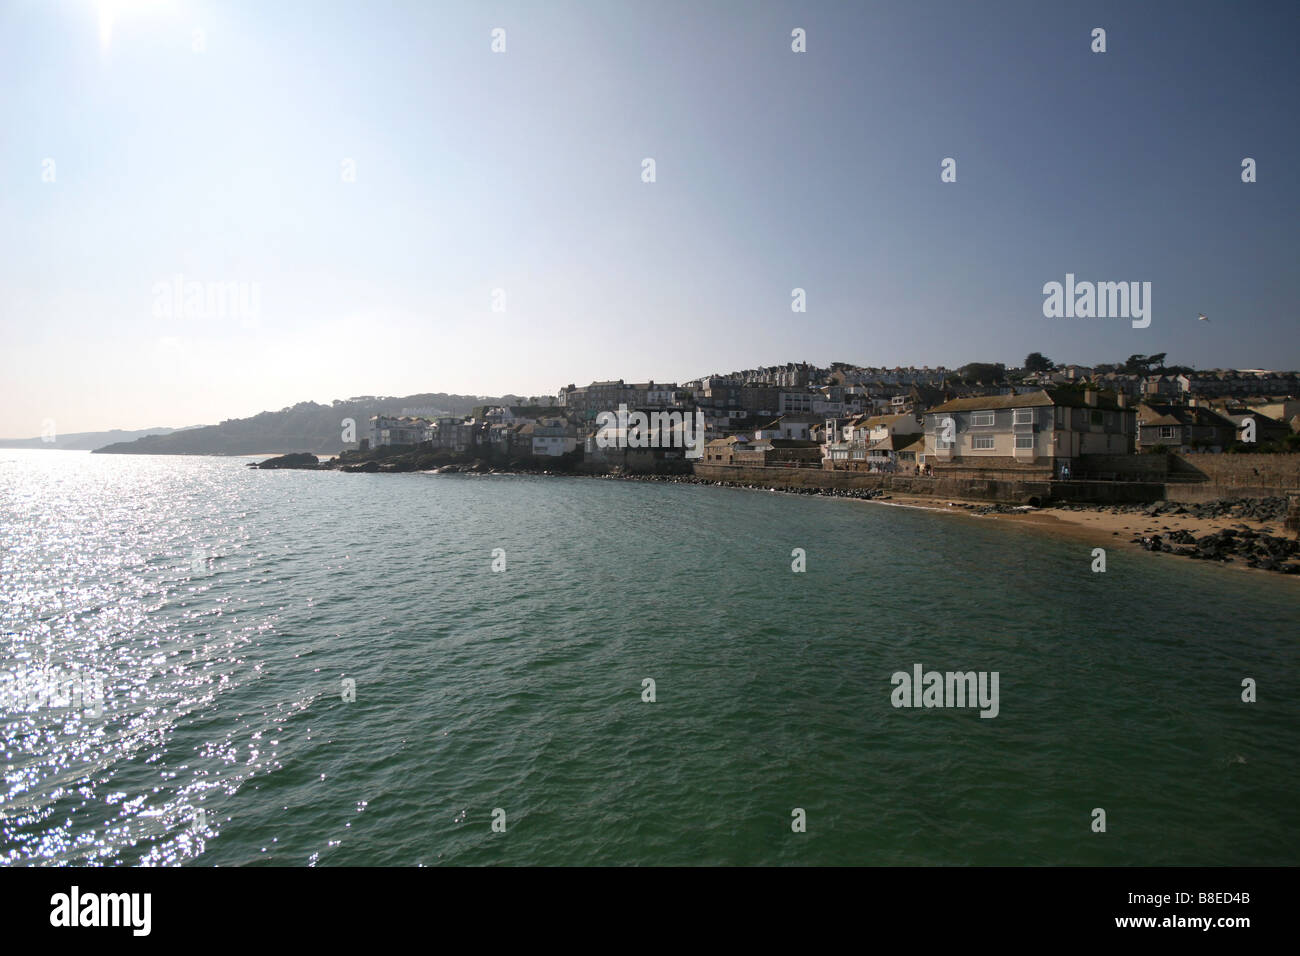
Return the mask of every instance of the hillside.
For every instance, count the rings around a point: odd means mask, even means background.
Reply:
[[[0,439],[0,448],[24,448],[48,450],[92,450],[103,446],[108,443],[125,443],[149,435],[167,435],[184,429],[162,427],[131,430],[114,429],[109,431],[56,434],[50,442],[40,437],[22,439]]]
[[[502,401],[518,402],[517,396],[507,396],[501,399],[441,393],[424,393],[402,397],[380,397],[368,396],[334,401],[331,405],[303,402],[276,412],[267,411],[248,418],[226,420],[217,425],[205,426],[164,435],[153,435],[96,449],[94,453],[117,454],[179,454],[234,455],[303,452],[333,455],[347,447],[356,448],[355,443],[345,446],[341,439],[343,418],[355,419],[357,439],[367,437],[369,417],[378,414],[430,414],[435,410],[454,415],[467,415],[474,406]]]

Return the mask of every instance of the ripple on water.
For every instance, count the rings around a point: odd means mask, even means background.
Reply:
[[[567,479],[257,473],[236,460],[0,452],[0,604],[7,673],[38,666],[102,679],[103,713],[5,703],[0,862],[15,864],[228,865],[699,863],[1298,863],[1296,703],[1276,694],[1249,708],[1236,697],[1243,675],[1271,688],[1297,686],[1296,603],[1274,583],[1119,551],[1101,582],[1075,543],[924,511],[726,489]],[[919,662],[929,668],[1000,671],[1001,714],[892,708],[890,674]],[[1106,806],[1114,838],[1091,840],[1089,811]],[[807,549],[807,573],[790,572],[792,548]],[[807,833],[791,832],[795,808],[807,812]],[[507,571],[490,570],[494,548],[506,550]],[[655,680],[655,702],[642,701],[644,679]],[[505,812],[506,833],[492,831],[495,809]]]

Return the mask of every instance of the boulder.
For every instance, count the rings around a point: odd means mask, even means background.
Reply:
[[[303,468],[316,468],[319,464],[319,459],[314,454],[306,453],[292,453],[258,463],[256,467],[260,469]]]

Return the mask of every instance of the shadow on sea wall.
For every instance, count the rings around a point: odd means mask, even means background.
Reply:
[[[1093,481],[1061,481],[938,476],[934,477],[906,476],[816,469],[714,464],[697,464],[694,469],[697,477],[730,483],[782,488],[871,489],[893,494],[990,501],[1003,503],[1040,505],[1052,501],[1111,503],[1155,502],[1164,498],[1165,484],[1152,482]]]

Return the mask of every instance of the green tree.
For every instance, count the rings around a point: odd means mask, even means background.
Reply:
[[[1005,378],[1005,365],[1001,363],[970,363],[958,369],[962,381],[969,383],[982,382],[986,384],[1001,381]]]
[[[1167,353],[1158,353],[1147,356],[1133,353],[1124,363],[1122,367],[1124,372],[1135,374],[1151,374],[1164,371],[1164,363]]]
[[[1024,359],[1024,367],[1027,372],[1043,372],[1050,371],[1056,366],[1051,360],[1039,352],[1032,352]]]

